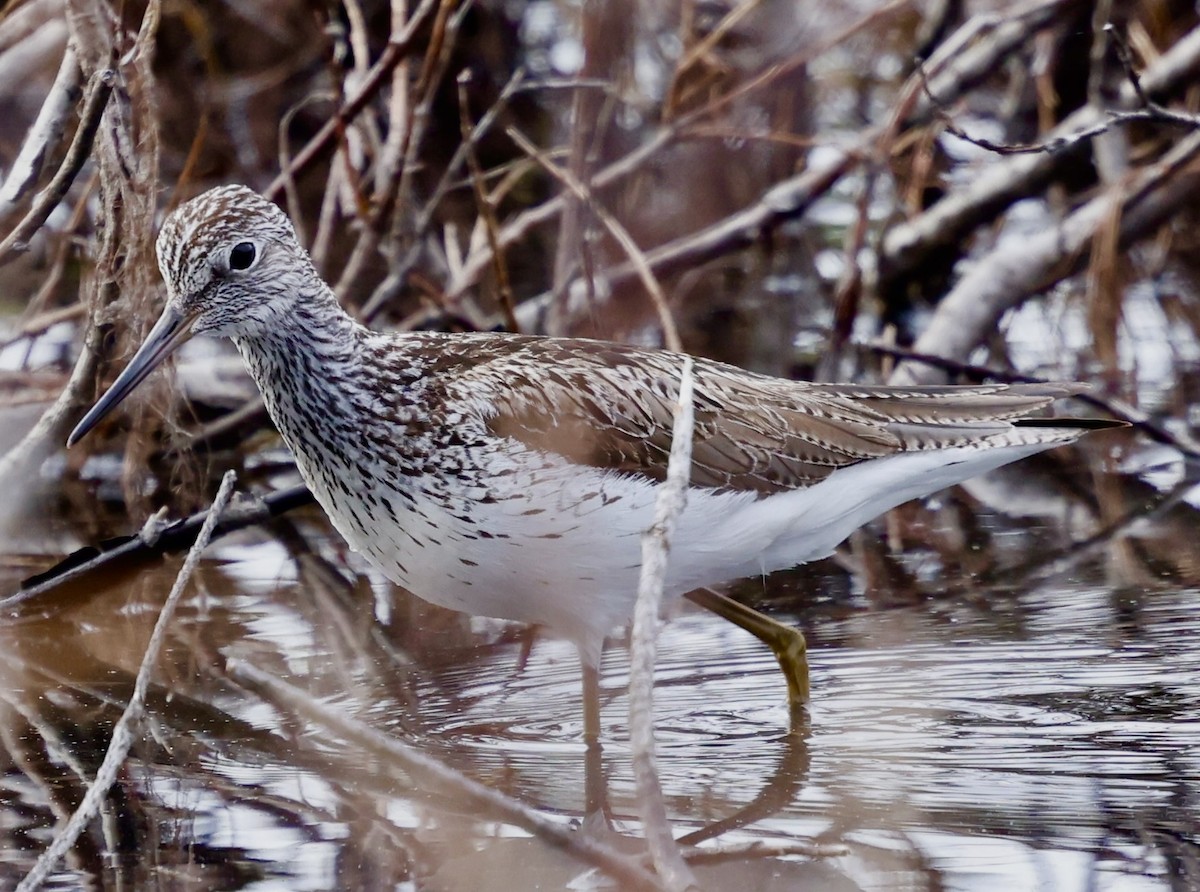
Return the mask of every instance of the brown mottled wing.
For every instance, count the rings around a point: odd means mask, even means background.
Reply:
[[[482,383],[495,399],[495,413],[487,420],[491,432],[590,466],[643,475],[658,481],[665,476],[682,359],[671,354],[597,342],[515,338],[507,355],[472,367],[456,383],[466,389]],[[901,441],[883,428],[881,419],[808,398],[802,387],[752,375],[714,363],[697,360],[692,482],[698,486],[767,492],[819,482],[836,468],[898,450]]]
[[[1001,386],[894,389],[792,382],[756,375],[715,362],[695,360],[693,485],[767,493],[816,483],[840,467],[906,450],[944,448],[1013,430],[1010,421],[1072,391],[1051,385],[1012,388]],[[475,363],[454,384],[468,390],[482,384],[495,403],[486,423],[491,432],[586,465],[643,475],[657,481],[665,478],[682,357],[669,353],[587,340],[507,338],[503,356]]]

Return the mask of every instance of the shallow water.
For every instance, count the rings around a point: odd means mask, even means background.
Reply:
[[[1177,889],[1200,883],[1196,798],[1200,785],[1200,621],[1191,540],[1195,510],[1137,480],[1101,478],[1091,511],[1042,491],[1042,517],[1007,517],[966,496],[899,513],[864,536],[835,561],[738,588],[810,634],[814,697],[806,726],[789,735],[784,683],[768,650],[718,617],[688,607],[663,630],[656,692],[659,770],[675,834],[711,850],[759,841],[785,847],[787,856],[747,855],[696,869],[708,888],[931,889]],[[278,542],[253,533],[214,544],[176,619],[172,640],[157,670],[145,732],[96,826],[56,875],[54,889],[87,884],[136,888],[307,889],[350,888],[479,889],[606,887],[588,869],[538,839],[425,786],[229,677],[224,660],[238,657],[298,687],[317,701],[393,735],[572,827],[583,817],[585,776],[578,666],[568,645],[499,624],[439,611],[362,577],[312,511],[275,528]],[[174,559],[75,587],[42,609],[0,623],[0,889],[16,884],[80,796],[126,699],[159,606],[180,563]],[[619,638],[607,649],[603,669],[603,779],[614,828],[635,852],[639,821],[627,740],[627,651]],[[975,496],[1016,507],[1040,471],[1035,464],[1019,475],[993,479]],[[975,543],[955,557],[936,543],[964,537]],[[799,854],[813,842],[836,846],[826,858]],[[1108,523],[1130,535],[1098,536]],[[921,531],[934,545],[911,544]]]

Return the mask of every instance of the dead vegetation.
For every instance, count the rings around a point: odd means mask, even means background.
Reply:
[[[19,477],[57,447],[64,426],[136,343],[160,299],[150,251],[157,221],[171,205],[217,182],[243,181],[284,202],[340,297],[373,326],[505,328],[667,343],[778,374],[844,378],[883,377],[894,359],[870,353],[876,343],[1009,372],[1099,381],[1109,395],[1138,403],[1138,363],[1124,294],[1153,289],[1179,352],[1194,348],[1190,219],[1197,137],[1188,106],[1200,45],[1191,13],[1162,2],[1116,7],[1045,1],[967,14],[954,4],[923,11],[903,3],[835,11],[769,1],[719,8],[664,4],[643,9],[613,3],[579,16],[546,3],[513,22],[500,6],[429,1],[409,9],[381,4],[142,7],[34,0],[13,5],[0,23],[0,61],[10,109],[0,143],[10,161],[0,201],[8,303],[21,311],[7,338],[10,352],[75,322],[78,346],[98,327],[106,339],[76,355],[73,380],[21,466],[12,455],[4,466]],[[238,448],[265,425],[256,401],[234,406],[182,380],[183,398],[164,384],[88,449],[125,449],[125,493],[136,512],[155,502],[203,503],[194,464],[177,458]],[[1087,327],[1065,351],[1050,332],[1032,367],[1017,368],[1006,340],[1013,310],[1032,298]],[[911,358],[889,373],[897,380],[932,380],[945,371]]]
[[[44,405],[0,456],[0,485],[16,494],[33,478],[53,476],[34,512],[54,501],[82,542],[134,527],[161,505],[178,515],[207,505],[226,467],[261,492],[273,482],[275,441],[260,402],[208,356],[130,402],[107,426],[63,458],[65,433],[137,345],[161,301],[152,243],[163,213],[215,183],[244,182],[282,203],[342,301],[373,327],[507,330],[633,340],[682,348],[773,374],[839,380],[1073,379],[1095,383],[1094,406],[1130,420],[1178,456],[1196,457],[1191,406],[1200,341],[1196,209],[1200,145],[1200,17],[1181,2],[831,3],[564,3],[510,4],[448,0],[397,2],[108,3],[103,0],[13,0],[0,13],[0,296],[5,312],[0,367],[5,405]],[[1200,579],[1192,510],[1178,488],[1161,491],[1138,479],[1094,488],[1051,465],[1032,486],[1071,513],[1074,538],[1043,564],[1011,568],[970,520],[976,501],[958,495],[939,508],[965,517],[951,536],[929,531],[931,512],[911,507],[890,517],[887,538],[861,537],[842,557],[879,605],[949,595],[969,601],[980,582],[1004,576],[1014,589],[1107,551],[1113,582],[1134,587]],[[120,497],[103,500],[120,520],[96,514],[104,481],[84,469],[92,455],[120,455]],[[933,586],[894,553],[918,536],[946,572]],[[227,681],[222,661],[199,644],[208,684]],[[1149,518],[1165,533],[1136,543],[1120,537]],[[393,839],[399,875],[425,857]],[[326,566],[334,601],[355,586]],[[1180,860],[1195,864],[1195,844],[1176,840]]]

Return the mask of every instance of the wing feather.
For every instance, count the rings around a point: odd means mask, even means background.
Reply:
[[[1061,425],[1017,427],[1012,423],[1079,389],[1068,385],[996,385],[897,388],[796,382],[762,376],[699,358],[695,362],[695,423],[692,482],[699,486],[770,493],[814,484],[840,468],[903,451],[947,448],[994,438],[996,444],[1069,441],[1072,420],[1063,418]],[[486,393],[483,421],[490,433],[590,466],[662,480],[665,476],[683,356],[667,352],[579,339],[458,335],[455,352],[471,355],[475,339],[483,353],[459,365],[447,361],[444,385],[457,400],[470,401],[472,393]]]

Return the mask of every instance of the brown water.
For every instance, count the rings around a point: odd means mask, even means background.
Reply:
[[[797,847],[814,841],[846,846],[830,858],[745,856],[698,870],[708,889],[1180,889],[1200,886],[1200,652],[1194,553],[1195,509],[1131,478],[1097,477],[1098,504],[1055,496],[1032,465],[976,491],[1011,510],[1039,491],[1046,517],[1006,516],[969,499],[944,500],[940,511],[903,512],[842,557],[852,574],[831,562],[769,580],[765,595],[778,616],[810,631],[814,697],[807,731],[789,735],[783,681],[769,652],[746,634],[710,614],[686,610],[663,630],[657,690],[659,769],[675,832],[708,848],[759,841]],[[583,866],[531,836],[422,789],[383,763],[230,680],[223,659],[237,656],[291,683],[321,702],[411,743],[570,826],[583,817],[584,771],[578,667],[569,646],[505,626],[438,611],[354,574],[315,512],[275,528],[287,547],[256,533],[215,544],[192,586],[158,670],[145,731],[106,808],[51,887],[254,889],[544,889],[605,887]],[[51,616],[7,618],[0,630],[0,889],[15,886],[82,794],[129,692],[151,627],[180,562],[172,560],[116,578],[87,582],[52,600]],[[639,827],[626,732],[626,649],[617,639],[604,659],[604,778],[615,831],[636,838]],[[970,530],[970,546],[960,554],[912,543],[921,530],[936,544]],[[1078,547],[1110,523],[1127,535]],[[30,569],[14,560],[6,592]],[[880,547],[881,530],[905,547],[894,553]],[[741,592],[765,594],[756,580]]]

